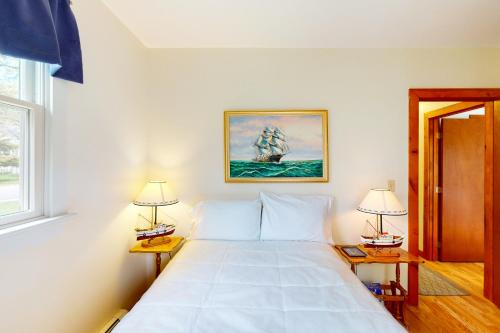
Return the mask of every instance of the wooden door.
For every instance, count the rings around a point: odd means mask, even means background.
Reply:
[[[484,258],[484,176],[485,154],[485,116],[472,116],[468,119],[442,119],[442,144],[441,159],[442,163],[441,174],[442,183],[440,237],[440,260],[458,262],[481,262]]]

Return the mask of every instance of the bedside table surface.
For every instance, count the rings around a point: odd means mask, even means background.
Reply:
[[[133,247],[128,251],[131,253],[168,253],[173,251],[184,239],[184,237],[176,236],[172,236],[170,237],[171,241],[169,243],[157,245],[158,246],[147,247],[143,247],[141,246],[141,242],[139,242]]]
[[[404,250],[400,248],[393,248],[392,250],[399,253],[401,255],[398,257],[392,257],[372,256],[366,251],[369,250],[362,245],[351,245],[356,246],[368,255],[365,257],[349,257],[346,253],[342,251],[341,246],[352,246],[350,245],[335,245],[335,249],[340,255],[342,257],[352,264],[371,263],[423,263],[424,261],[420,258],[411,254]]]

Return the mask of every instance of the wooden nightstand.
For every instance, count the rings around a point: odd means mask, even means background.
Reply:
[[[133,247],[128,251],[131,253],[152,253],[156,254],[156,277],[158,277],[161,271],[161,253],[168,253],[170,260],[173,256],[173,254],[183,242],[184,238],[179,236],[171,236],[171,241],[168,243],[155,246],[147,247],[142,247],[140,241]]]
[[[403,306],[407,296],[407,291],[400,285],[400,264],[418,264],[423,263],[423,260],[418,257],[413,255],[402,249],[398,248],[392,250],[399,252],[400,256],[398,257],[379,257],[371,256],[361,244],[357,247],[368,255],[365,257],[351,257],[341,250],[342,245],[335,245],[335,250],[351,265],[351,269],[356,275],[357,265],[362,264],[378,263],[379,264],[395,264],[395,281],[390,281],[389,284],[380,285],[384,294],[378,295],[374,294],[375,297],[383,301],[385,305],[395,318],[404,324],[404,315]]]

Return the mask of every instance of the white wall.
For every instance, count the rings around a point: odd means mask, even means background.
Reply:
[[[149,115],[150,176],[156,177],[167,176],[185,203],[192,204],[205,198],[253,198],[262,190],[281,192],[329,194],[335,196],[335,241],[349,243],[358,241],[367,216],[354,210],[369,188],[386,186],[388,179],[396,179],[396,193],[403,205],[407,206],[408,87],[500,87],[500,50],[464,50],[442,49],[437,50],[309,49],[158,49],[150,51],[152,100],[155,104]],[[229,109],[286,109],[329,109],[330,149],[330,182],[326,184],[228,184],[224,182],[223,111]],[[407,232],[407,218],[391,218],[402,231]]]
[[[80,85],[54,79],[54,111],[52,119],[53,181],[54,186],[53,201],[55,214],[67,210],[77,213],[74,217],[55,223],[35,227],[17,234],[0,237],[0,332],[81,333],[96,332],[120,308],[131,306],[145,289],[151,272],[151,257],[128,254],[128,248],[134,242],[133,229],[136,217],[135,210],[129,203],[146,179],[146,142],[144,114],[147,110],[145,62],[147,52],[98,0],[75,1],[73,6],[80,28],[83,49],[85,84]]]
[[[149,176],[169,179],[186,206],[206,198],[254,198],[260,190],[283,192],[332,194],[335,198],[335,239],[339,242],[356,242],[363,227],[365,216],[353,210],[370,187],[386,185],[387,179],[396,179],[397,194],[405,206],[407,189],[407,88],[412,87],[492,87],[500,85],[500,50],[278,50],[268,49],[196,50],[146,50],[113,18],[98,0],[74,1],[83,44],[86,83],[82,86],[58,80],[54,82],[54,114],[52,119],[54,204],[56,213],[68,210],[78,213],[73,218],[0,238],[0,332],[94,332],[119,308],[131,306],[147,285],[151,270],[147,256],[127,254],[128,248],[133,242],[133,226],[137,213],[129,203],[146,178],[147,150],[149,155]],[[223,110],[240,108],[327,108],[330,112],[330,184],[225,184],[223,176]],[[392,219],[406,231],[406,218]]]

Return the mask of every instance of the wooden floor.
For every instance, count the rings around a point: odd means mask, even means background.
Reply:
[[[472,294],[469,296],[419,296],[419,307],[407,306],[405,314],[406,319],[406,323],[410,332],[450,332],[454,333],[465,332],[477,333],[482,332],[500,332],[500,310],[492,303],[482,296],[483,286],[483,265],[480,263],[458,263],[426,262],[424,265],[431,269],[439,272]]]

